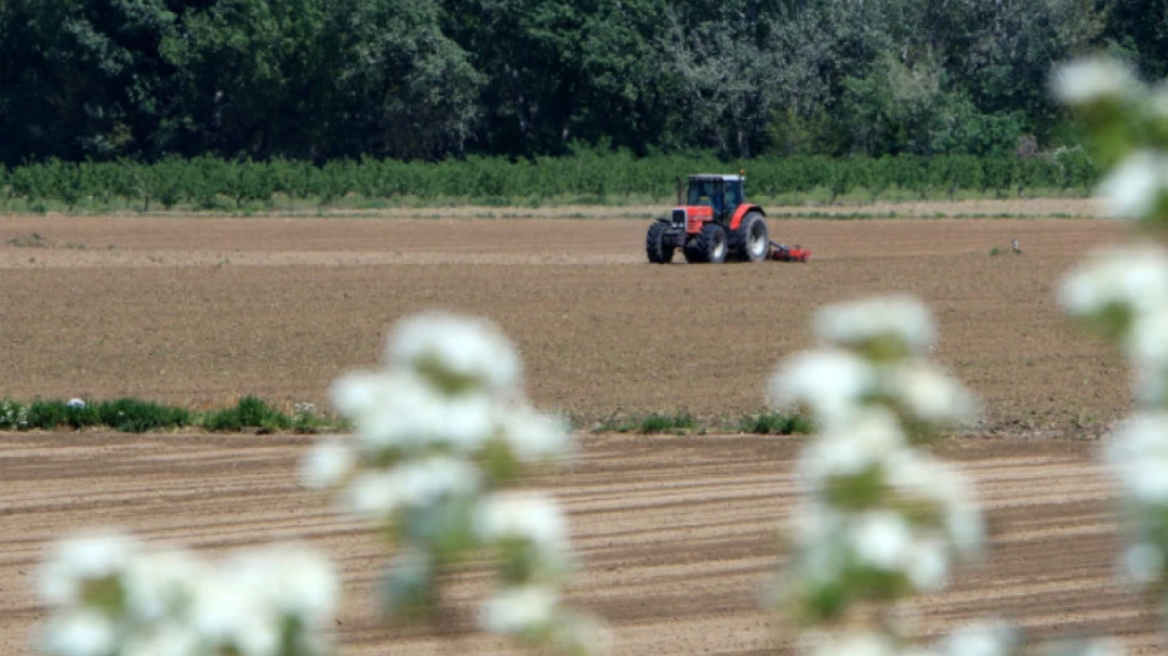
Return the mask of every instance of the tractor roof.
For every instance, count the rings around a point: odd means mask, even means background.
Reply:
[[[690,175],[688,179],[691,181],[717,181],[732,182],[744,180],[745,176],[736,174],[696,174],[694,175]]]

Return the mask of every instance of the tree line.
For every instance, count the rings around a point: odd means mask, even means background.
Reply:
[[[55,158],[66,161],[159,160],[167,156],[315,161],[366,157],[432,161],[471,154],[514,158],[569,154],[574,146],[626,149],[638,156],[706,150],[726,159],[764,155],[989,155],[1012,153],[1021,141],[1042,149],[1075,141],[1073,128],[1048,98],[1046,80],[1053,64],[1081,52],[1106,49],[1135,61],[1148,78],[1168,75],[1168,0],[501,0],[0,0],[0,161],[10,166]]]

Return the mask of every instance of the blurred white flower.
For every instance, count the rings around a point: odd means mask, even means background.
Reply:
[[[340,593],[338,576],[329,560],[306,548],[282,545],[237,555],[226,567],[230,577],[242,588],[257,596],[261,604],[285,616],[292,617],[309,626],[321,623],[334,615],[338,606]]]
[[[118,577],[140,550],[139,543],[128,536],[118,533],[91,533],[60,541],[39,573],[39,592],[42,600],[51,605],[61,605],[79,602],[86,582]]]
[[[813,656],[903,656],[897,644],[891,637],[880,633],[857,630],[832,633],[824,632],[810,632],[802,636],[801,652]]]
[[[908,579],[915,589],[922,592],[934,592],[943,589],[949,580],[950,558],[951,547],[948,543],[939,539],[917,536],[910,548],[904,571]]]
[[[470,381],[492,391],[506,390],[516,387],[520,383],[521,370],[520,361],[513,345],[493,324],[485,320],[435,312],[417,315],[403,320],[396,325],[389,340],[387,364],[391,366],[403,365],[438,379],[452,378],[458,381]]]
[[[228,570],[214,572],[199,581],[191,610],[192,627],[203,637],[204,642],[218,646],[211,653],[228,651],[228,647],[232,648],[242,656],[275,656],[280,644],[280,627],[277,617],[265,603],[261,595],[243,585],[235,578],[236,572]]]
[[[875,370],[867,362],[843,350],[829,349],[799,353],[783,363],[769,381],[770,401],[777,408],[789,408],[800,405],[806,406],[820,424],[825,427],[849,421],[856,415],[866,397],[872,393],[875,382]]]
[[[1105,176],[1096,189],[1095,195],[1103,201],[1105,213],[1110,217],[1134,221],[1146,218],[1153,212],[1162,196],[1168,191],[1168,155],[1158,151],[1138,150],[1129,154]]]
[[[540,412],[525,406],[500,409],[499,432],[514,457],[520,461],[530,463],[569,455],[573,445],[570,432],[564,421],[555,416]]]
[[[942,656],[1009,656],[1015,652],[1019,646],[1019,638],[1016,630],[1004,621],[994,620],[977,622],[957,629],[941,640],[938,646]]]
[[[115,651],[117,637],[116,628],[108,616],[93,609],[83,608],[52,616],[38,634],[38,642],[41,649],[54,656],[107,656]]]
[[[376,374],[363,373],[346,375],[333,384],[332,398],[339,411],[353,420],[364,452],[375,453],[385,450],[426,450],[435,445],[445,445],[462,452],[474,452],[488,440],[494,429],[494,402],[486,393],[470,393],[451,396],[437,389],[421,376],[404,370]]]
[[[204,656],[206,652],[201,637],[189,624],[179,622],[161,623],[150,629],[136,631],[127,636],[120,649],[118,656]]]
[[[1162,248],[1151,244],[1137,244],[1115,247],[1093,252],[1064,279],[1059,291],[1059,301],[1068,312],[1076,316],[1092,316],[1116,306],[1129,309],[1138,314],[1168,305],[1168,256]]]
[[[885,393],[910,412],[914,418],[937,426],[963,425],[972,421],[977,413],[977,403],[974,396],[961,384],[926,361],[916,360],[892,367],[887,373],[883,383]]]
[[[87,406],[84,400],[79,398],[71,398],[66,404],[67,407],[72,408],[83,408]]]
[[[1127,335],[1123,338],[1123,346],[1128,357],[1131,361],[1145,365],[1165,366],[1168,362],[1168,304],[1154,308],[1150,308],[1135,316]]]
[[[561,653],[579,656],[596,656],[611,652],[613,639],[605,625],[594,617],[580,614],[559,613],[554,624],[552,638],[553,648]]]
[[[906,449],[889,458],[885,464],[887,482],[893,492],[894,503],[919,511],[932,508],[936,511],[928,514],[937,515],[938,528],[958,552],[972,554],[980,551],[984,541],[984,527],[980,511],[965,476],[957,469],[928,454]]]
[[[405,507],[422,507],[438,501],[447,496],[461,496],[475,494],[480,484],[481,475],[477,468],[465,460],[447,456],[437,455],[403,462],[387,470],[364,470],[358,473],[345,491],[346,508],[354,514],[371,521],[384,521]]]
[[[870,408],[861,413],[851,422],[834,426],[820,435],[806,446],[800,454],[798,465],[806,489],[813,494],[823,489],[830,478],[856,475],[881,464],[889,458],[891,454],[907,447],[903,435],[893,415],[882,408]]]
[[[1104,444],[1104,459],[1112,468],[1125,492],[1138,503],[1164,506],[1168,505],[1168,478],[1165,474],[1168,469],[1168,412],[1138,414],[1125,421]]]
[[[1116,59],[1097,57],[1087,57],[1074,60],[1056,69],[1052,78],[1052,92],[1059,102],[1070,105],[1083,105],[1102,100],[1115,99],[1122,99],[1130,96],[1138,87],[1137,81],[1130,67]]]
[[[870,298],[827,306],[817,312],[814,319],[814,327],[820,338],[833,345],[860,348],[873,341],[891,339],[910,353],[921,353],[931,346],[935,338],[935,329],[928,309],[916,299],[908,296],[894,295]]]
[[[912,528],[902,514],[886,510],[880,510],[861,514],[851,522],[851,530],[849,534],[854,552],[860,562],[877,569],[889,572],[903,570],[907,565],[907,559],[910,554],[914,538]]]
[[[479,621],[483,629],[492,633],[507,635],[515,635],[544,628],[553,618],[559,602],[558,590],[549,586],[539,585],[526,585],[502,589],[493,594],[481,605]]]
[[[1131,362],[1133,386],[1135,397],[1144,407],[1163,407],[1168,400],[1168,363],[1164,363],[1153,360],[1136,360]]]
[[[302,461],[300,471],[302,484],[309,489],[327,489],[340,484],[354,469],[357,463],[356,453],[346,444],[336,439],[317,442]]]
[[[568,531],[566,518],[558,503],[549,496],[533,491],[508,491],[491,494],[480,504],[476,513],[476,531],[485,542],[508,540],[523,540],[554,553],[566,549],[568,542]]]
[[[122,580],[126,597],[125,601],[127,613],[132,620],[143,622],[156,622],[173,615],[190,603],[198,580],[207,574],[206,567],[186,551],[161,551],[138,556],[128,567]]]
[[[1133,583],[1142,586],[1151,585],[1158,582],[1164,576],[1165,556],[1161,548],[1152,543],[1140,541],[1127,547],[1122,557],[1122,570],[1125,577]]]

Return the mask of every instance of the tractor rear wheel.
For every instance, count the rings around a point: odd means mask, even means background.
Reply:
[[[735,258],[749,262],[760,262],[766,259],[770,246],[768,231],[764,217],[759,212],[749,212],[744,216],[738,229],[732,232],[731,239],[731,251]]]
[[[726,232],[721,225],[714,223],[707,223],[698,235],[690,240],[686,245],[684,250],[687,261],[691,263],[723,263],[726,259],[729,250]]]
[[[675,251],[675,245],[670,237],[666,235],[669,225],[662,222],[654,222],[649,228],[646,239],[646,250],[649,262],[663,264],[671,262]]]

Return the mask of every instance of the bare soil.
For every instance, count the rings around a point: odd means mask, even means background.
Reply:
[[[568,411],[586,423],[614,415],[686,410],[714,419],[764,409],[764,384],[779,360],[814,343],[807,326],[815,308],[826,302],[891,291],[917,294],[933,308],[943,338],[933,354],[982,397],[985,419],[972,435],[939,444],[940,455],[960,462],[978,483],[990,523],[991,549],[985,562],[962,570],[952,590],[917,605],[917,632],[928,637],[987,614],[1019,622],[1040,639],[1101,632],[1117,636],[1135,653],[1163,652],[1154,605],[1113,583],[1117,549],[1112,487],[1095,466],[1096,437],[1128,411],[1127,374],[1115,354],[1068,325],[1053,300],[1058,280],[1090,247],[1123,239],[1118,225],[1079,219],[771,220],[772,237],[813,250],[807,265],[650,266],[643,261],[645,221],[629,219],[478,218],[452,215],[436,217],[1,217],[0,227],[0,398],[136,397],[197,407],[224,406],[249,393],[277,401],[326,403],[328,383],[345,370],[377,364],[386,327],[399,317],[430,307],[490,316],[517,342],[527,366],[528,390],[539,405]],[[0,653],[27,654],[30,629],[43,614],[33,595],[35,568],[48,542],[82,526],[117,525],[159,542],[186,544],[211,552],[285,539],[303,539],[333,554],[343,569],[349,601],[335,629],[348,654],[499,653],[511,648],[473,632],[473,600],[487,574],[471,569],[451,590],[457,616],[440,630],[456,637],[454,647],[428,629],[386,625],[376,617],[372,592],[387,556],[362,527],[337,518],[327,501],[297,488],[294,468],[312,438],[280,435],[49,433],[0,433]],[[571,600],[604,616],[615,630],[616,654],[753,654],[789,651],[791,634],[757,606],[758,591],[781,561],[777,529],[794,505],[793,462],[800,438],[715,435],[646,437],[581,433],[582,453],[572,469],[537,480],[567,503],[583,565]]]
[[[1119,359],[1094,338],[1071,327],[1055,303],[1057,281],[1088,249],[1123,237],[1119,225],[1084,219],[1020,219],[770,220],[773,238],[812,249],[811,263],[716,266],[650,266],[644,261],[645,220],[601,219],[94,217],[18,217],[0,218],[0,371],[6,372],[0,395],[20,399],[131,396],[198,407],[231,405],[241,395],[254,394],[288,406],[302,401],[325,407],[328,384],[347,369],[377,365],[386,327],[400,317],[425,309],[442,308],[491,317],[516,341],[527,366],[529,391],[538,404],[570,412],[585,425],[610,416],[686,411],[714,420],[763,410],[765,384],[779,360],[814,344],[808,323],[816,308],[827,302],[887,292],[914,293],[931,306],[942,334],[934,355],[986,401],[982,432],[1098,434],[1128,410],[1127,376]],[[1022,254],[1009,247],[1017,237]]]

